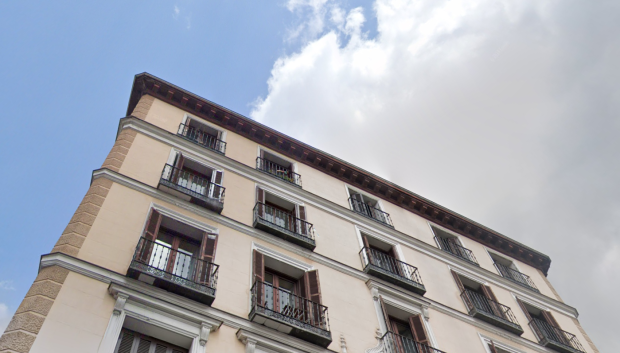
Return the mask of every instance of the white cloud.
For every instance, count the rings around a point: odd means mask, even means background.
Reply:
[[[553,261],[549,276],[566,301],[579,308],[583,325],[602,351],[620,351],[620,342],[615,342],[613,330],[620,306],[612,295],[620,290],[618,270],[620,223],[620,159],[616,156],[620,148],[620,93],[617,83],[620,79],[620,38],[620,15],[601,1],[590,2],[543,0],[376,0],[372,10],[377,19],[377,34],[373,39],[364,34],[366,8],[347,10],[327,1],[290,0],[287,7],[301,17],[292,37],[304,43],[299,51],[276,59],[268,83],[268,96],[258,98],[250,115],[255,119],[367,169],[550,255]]]
[[[176,4],[174,7],[173,14],[173,18],[177,19],[180,13],[180,10],[178,6]]]
[[[2,335],[9,323],[12,315],[9,314],[9,311],[7,305],[0,303],[0,336]]]
[[[13,281],[0,281],[0,290],[15,290],[14,286],[13,285]]]

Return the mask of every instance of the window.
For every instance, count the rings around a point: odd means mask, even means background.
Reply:
[[[536,286],[529,276],[519,271],[516,265],[513,261],[503,257],[493,252],[489,252],[490,257],[491,257],[498,272],[502,277],[506,278],[511,281],[529,289],[539,292]]]
[[[271,327],[325,347],[331,343],[331,336],[328,325],[327,308],[322,304],[319,276],[318,270],[304,270],[290,265],[268,256],[255,249],[253,253],[253,281],[250,320]]]
[[[117,343],[114,353],[188,353],[188,350],[142,334],[123,328]]]
[[[178,134],[179,135],[191,141],[204,147],[223,154],[225,153],[226,144],[223,140],[223,132],[194,118],[186,116],[179,127]]]
[[[365,263],[368,263],[378,267],[386,271],[396,274],[400,274],[403,270],[396,252],[396,247],[381,241],[375,238],[362,233],[361,236],[364,247],[362,253],[364,256]]]
[[[469,262],[473,264],[478,265],[477,261],[472,251],[464,247],[459,238],[455,235],[437,227],[431,225],[431,228],[435,235],[435,239],[439,248],[453,255]]]
[[[148,220],[143,237],[139,241],[128,275],[132,277],[165,289],[191,298],[210,305],[214,299],[217,278],[218,266],[213,263],[217,245],[217,234],[196,228],[170,217],[163,216],[158,210],[153,209]]]
[[[432,352],[429,336],[427,333],[423,317],[419,314],[412,314],[386,304],[383,297],[379,297],[384,321],[387,331],[383,339],[388,352],[409,353],[428,352]]]
[[[295,163],[289,161],[273,153],[260,149],[258,158],[257,159],[257,169],[271,175],[300,187],[301,187],[301,178],[299,174],[295,173],[296,166]]]
[[[254,209],[254,227],[260,229],[301,246],[313,250],[316,246],[314,238],[314,232],[313,225],[307,221],[307,216],[306,207],[267,191],[260,187],[257,187],[257,202]]]
[[[393,227],[389,214],[382,211],[378,200],[347,187],[347,191],[350,196],[349,201],[352,210],[356,212],[388,226]]]

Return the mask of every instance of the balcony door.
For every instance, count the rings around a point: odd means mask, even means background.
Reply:
[[[292,314],[297,308],[295,297],[297,294],[296,288],[298,287],[297,280],[276,273],[268,270],[265,270],[265,283],[270,284],[265,287],[265,305],[268,309],[285,314],[290,313]]]
[[[169,229],[161,228],[158,233],[157,238],[153,247],[152,253],[149,265],[153,267],[185,279],[190,278],[195,267],[193,258],[197,256],[200,246],[200,242],[189,238]]]
[[[369,258],[370,264],[371,264],[391,273],[402,276],[407,272],[399,266],[400,262],[398,260],[393,246],[381,242],[362,233],[362,238],[364,245],[368,250],[367,254]]]
[[[173,172],[164,172],[164,178],[169,180],[183,188],[189,190],[200,195],[215,198],[221,198],[221,187],[217,187],[221,184],[223,173],[221,171],[208,167],[190,159],[185,158],[181,153],[177,153],[174,157],[174,161],[169,161],[170,165],[174,166],[174,169],[170,168]]]
[[[395,308],[386,306],[382,297],[380,297],[380,302],[385,323],[388,331],[392,333],[391,342],[390,344],[395,353],[425,353],[430,352],[427,348],[429,341],[422,316],[420,315],[412,315]]]

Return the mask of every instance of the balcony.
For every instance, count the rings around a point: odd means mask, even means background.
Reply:
[[[159,184],[158,189],[174,195],[180,198],[218,213],[222,213],[225,188],[219,185],[212,183],[203,177],[185,170],[179,169],[171,165],[166,164],[163,170]]]
[[[535,318],[530,321],[529,325],[539,339],[540,346],[541,345],[562,353],[586,353],[576,336],[553,326],[544,321]]]
[[[421,295],[425,294],[426,290],[423,284],[417,268],[401,261],[382,252],[370,248],[364,247],[359,253],[361,258],[365,273],[379,278]]]
[[[249,320],[326,348],[332,341],[331,333],[329,327],[327,307],[296,295],[286,290],[274,287],[268,283],[256,281],[251,290],[251,311],[249,315]]]
[[[439,245],[441,249],[453,255],[477,266],[479,265],[472,251],[456,243],[456,241],[449,238],[442,238],[436,236],[435,239]]]
[[[300,175],[291,171],[290,168],[286,168],[280,165],[268,160],[263,158],[257,157],[256,162],[256,169],[270,175],[274,176],[279,179],[281,179],[294,185],[301,188],[302,186],[301,179]]]
[[[372,219],[389,227],[394,228],[389,214],[385,212],[362,201],[356,200],[352,197],[350,197],[349,202],[352,210],[360,214]]]
[[[416,341],[410,338],[402,336],[392,332],[386,332],[381,339],[381,343],[382,349],[378,352],[385,353],[446,353],[427,345]]]
[[[292,215],[260,202],[255,205],[253,212],[254,216],[253,226],[264,231],[283,239],[313,251],[316,246],[314,235],[314,229],[312,224],[307,222]]]
[[[194,127],[189,126],[184,124],[180,124],[179,129],[177,134],[182,137],[190,141],[203,147],[214,151],[225,155],[226,143],[209,134],[206,133]]]
[[[499,263],[495,262],[495,266],[500,274],[505,278],[509,279],[509,280],[529,289],[539,293],[539,291],[534,283],[529,276]]]
[[[214,264],[186,254],[159,243],[151,241],[143,237],[139,241],[129,268],[127,276],[180,295],[205,304],[211,305],[215,298],[219,266]]]
[[[492,300],[479,293],[466,289],[461,293],[461,297],[465,303],[468,310],[469,315],[489,323],[513,333],[519,335],[523,334],[524,332],[510,308]]]

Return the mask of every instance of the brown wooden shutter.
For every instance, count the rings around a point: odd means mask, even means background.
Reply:
[[[363,241],[364,247],[369,248],[369,243],[366,235],[365,234],[361,234],[362,239]]]
[[[464,284],[463,286],[461,279],[460,281],[459,275],[455,272],[451,270],[451,273],[458,287],[460,292],[459,294],[463,292],[464,290]]]
[[[496,349],[493,341],[491,341],[489,345],[489,347],[491,351],[491,353],[498,353],[497,349]]]
[[[223,176],[223,172],[218,170],[215,170],[213,174],[213,183],[219,185],[221,185]]]
[[[524,303],[520,300],[517,299],[517,301],[519,305],[524,313],[528,321],[528,322],[532,320],[532,318]]]
[[[184,159],[185,159],[180,152],[177,155],[177,157],[175,163],[175,167],[179,169],[183,169],[182,168],[184,164]]]
[[[394,329],[392,327],[389,316],[387,312],[386,306],[384,302],[382,297],[380,295],[379,299],[383,315],[384,321],[386,325],[387,331],[393,331],[394,333]]]
[[[146,225],[146,229],[144,235],[145,241],[142,241],[141,244],[138,257],[140,261],[145,263],[149,261],[154,244],[157,237],[161,222],[162,218],[160,213],[153,208]]]
[[[504,317],[505,315],[498,302],[493,292],[489,286],[482,284],[480,284],[483,293],[486,298],[492,300],[489,304],[494,314],[499,317]]]
[[[421,315],[415,315],[410,317],[409,316],[409,321],[415,340],[423,344],[429,345],[429,341],[428,336],[425,329],[423,319]]]
[[[257,211],[259,217],[264,218],[265,216],[264,212],[265,212],[264,204],[265,202],[265,194],[263,189],[259,188],[257,188],[257,200],[258,206],[257,204],[258,209]]]
[[[306,219],[306,215],[305,206],[297,205],[299,215],[299,219],[301,220],[298,225],[299,230],[300,234],[307,235],[309,232],[308,225],[305,221]]]
[[[547,311],[541,310],[541,312],[546,321],[552,326],[559,329],[561,328],[553,316],[551,312]]]
[[[217,238],[217,234],[214,234],[205,232],[203,235],[203,238],[201,246],[202,250],[200,258],[203,260],[210,262],[214,262],[214,258],[216,250],[218,237]]]
[[[308,279],[308,287],[309,299],[314,302],[320,304],[322,303],[321,298],[320,282],[319,279],[318,270],[306,271]]]
[[[481,284],[481,288],[484,294],[487,298],[496,302],[498,302],[492,290],[489,286]]]
[[[264,281],[265,272],[264,267],[264,255],[256,250],[253,250],[253,270],[254,280],[257,281]]]

